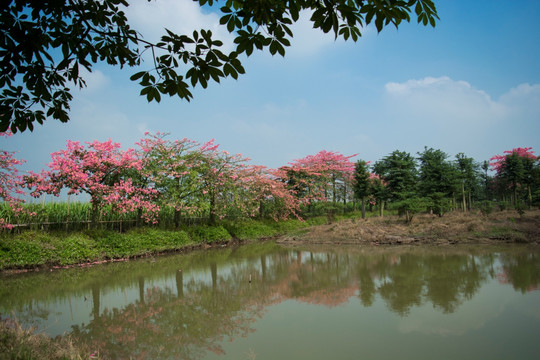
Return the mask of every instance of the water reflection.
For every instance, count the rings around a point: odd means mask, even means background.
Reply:
[[[509,284],[517,291],[524,293],[540,289],[540,260],[536,250],[514,247],[499,249],[476,248],[428,249],[395,248],[390,249],[357,248],[289,250],[271,243],[237,247],[127,263],[117,263],[99,267],[5,277],[0,280],[0,310],[4,317],[14,313],[22,322],[35,324],[52,335],[67,332],[89,344],[90,348],[98,350],[103,358],[158,358],[201,359],[208,352],[224,354],[223,342],[247,336],[254,331],[256,322],[263,317],[269,306],[279,304],[287,300],[333,308],[346,304],[356,298],[364,308],[370,308],[380,299],[392,313],[406,319],[414,309],[425,309],[428,304],[438,314],[451,314],[476,296],[484,285],[493,280],[501,284]],[[422,326],[409,321],[404,330]]]

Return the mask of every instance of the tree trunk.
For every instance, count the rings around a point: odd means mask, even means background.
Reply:
[[[467,210],[466,199],[464,183],[462,181],[462,207],[464,212],[468,211]]]
[[[262,220],[264,216],[264,204],[263,200],[260,200],[259,205],[259,219],[261,219]]]
[[[137,219],[136,224],[139,228],[142,224],[142,218],[143,212],[142,208],[138,208],[137,213]]]
[[[175,208],[174,211],[174,224],[175,228],[178,228],[180,226],[181,220],[181,215],[180,211]]]
[[[336,179],[334,175],[332,177],[332,189],[333,203],[336,203]]]
[[[98,202],[96,201],[92,201],[91,220],[91,226],[94,230],[97,226],[98,208]]]
[[[365,197],[362,197],[361,200],[361,207],[362,219],[365,219]]]
[[[211,225],[215,225],[216,221],[215,208],[215,194],[212,193],[210,200],[210,210],[209,208],[210,214],[209,221]]]

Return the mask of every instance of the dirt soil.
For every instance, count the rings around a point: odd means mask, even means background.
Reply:
[[[289,245],[320,244],[324,245],[335,244],[382,245],[418,245],[429,244],[436,245],[459,244],[484,244],[519,243],[540,244],[540,210],[533,210],[527,211],[521,216],[514,210],[494,212],[488,215],[483,215],[479,212],[455,212],[446,214],[442,217],[427,214],[415,216],[410,224],[406,224],[404,219],[397,216],[379,217],[372,217],[365,219],[349,219],[333,223],[311,227],[306,232],[281,237],[276,242]]]

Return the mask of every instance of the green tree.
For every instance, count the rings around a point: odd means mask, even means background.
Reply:
[[[522,158],[518,153],[514,152],[506,156],[505,160],[500,172],[498,174],[499,178],[505,186],[511,189],[512,193],[511,202],[516,205],[518,201],[518,189],[525,178],[525,168],[523,163]]]
[[[374,164],[373,168],[375,173],[380,176],[385,183],[388,191],[389,200],[397,200],[403,197],[399,194],[413,193],[416,192],[417,178],[416,159],[407,152],[395,150],[389,155]]]
[[[1,6],[0,21],[0,132],[10,129],[14,132],[32,130],[35,122],[41,124],[49,118],[67,122],[69,118],[68,112],[72,95],[69,85],[84,87],[85,83],[80,72],[81,67],[91,72],[94,63],[105,62],[114,66],[138,66],[145,51],[152,54],[153,60],[148,68],[134,74],[131,78],[142,86],[141,94],[149,101],[160,101],[162,95],[176,96],[189,101],[193,96],[190,89],[198,84],[205,89],[210,81],[218,82],[226,77],[236,78],[245,71],[238,57],[241,53],[249,56],[256,50],[268,49],[269,53],[284,55],[292,37],[291,25],[299,19],[300,11],[310,11],[313,27],[326,33],[331,32],[337,37],[357,41],[363,28],[373,23],[378,31],[391,24],[397,27],[404,21],[409,22],[413,12],[420,24],[434,26],[438,17],[433,0],[354,0],[310,1],[302,0],[280,1],[276,0],[238,1],[198,0],[199,5],[222,14],[220,23],[236,36],[234,41],[236,48],[227,54],[220,50],[224,42],[214,38],[210,30],[196,30],[191,34],[177,34],[166,29],[159,42],[149,42],[135,29],[131,27],[123,9],[130,4],[125,0],[13,0]]]
[[[418,159],[420,164],[419,171],[419,193],[422,197],[426,197],[430,199],[433,205],[433,211],[441,217],[444,212],[450,208],[451,202],[457,183],[457,173],[453,165],[447,161],[448,155],[439,149],[434,149],[425,147],[424,151],[418,154]]]
[[[376,203],[378,204],[379,210],[379,216],[383,218],[384,212],[384,207],[386,202],[388,198],[388,191],[384,182],[378,175],[372,177],[371,182],[371,193],[375,198]]]
[[[394,203],[394,207],[398,209],[399,213],[405,215],[407,223],[411,221],[413,214],[426,209],[428,203],[426,199],[420,198],[417,191],[418,177],[418,172],[416,166],[416,159],[409,153],[402,151],[395,150],[394,152],[375,163],[373,168],[375,172],[386,183],[386,194],[388,199]]]
[[[538,181],[540,158],[535,158],[535,159],[528,157],[522,157],[522,161],[524,170],[523,184],[525,187],[527,202],[529,209],[533,203],[533,187],[537,190],[539,189],[539,185]]]
[[[489,162],[486,160],[482,163],[481,167],[483,172],[482,176],[484,191],[484,198],[487,202],[490,198],[490,186],[489,186],[493,179],[490,175],[488,175],[489,166]]]
[[[370,195],[370,174],[369,170],[368,163],[362,160],[358,160],[355,165],[354,180],[354,194],[356,199],[360,199],[361,203],[362,219],[366,218],[365,217],[365,201],[366,197]]]
[[[473,198],[473,193],[475,189],[477,189],[479,181],[479,166],[475,163],[473,158],[467,157],[462,153],[456,154],[456,160],[455,162],[457,167],[459,183],[461,193],[462,203],[462,207],[463,211],[471,210]]]

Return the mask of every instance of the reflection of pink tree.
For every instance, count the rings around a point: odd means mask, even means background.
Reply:
[[[15,216],[25,211],[22,206],[23,200],[16,196],[25,194],[22,189],[22,180],[17,167],[25,162],[22,160],[16,159],[13,152],[8,152],[0,149],[0,200],[7,204]],[[0,229],[4,228],[9,229],[13,228],[13,225],[6,219],[0,217]],[[11,133],[7,133],[0,133],[0,137],[11,136]]]
[[[142,210],[147,221],[154,221],[159,208],[151,201],[156,194],[155,190],[140,186],[133,178],[142,169],[142,162],[135,157],[134,149],[120,150],[120,144],[109,141],[103,142],[95,141],[91,143],[87,142],[86,146],[74,141],[68,141],[66,149],[51,154],[52,161],[49,165],[50,169],[39,174],[32,174],[26,178],[29,187],[35,188],[32,195],[39,196],[44,193],[52,194],[58,197],[62,188],[68,188],[68,194],[76,194],[85,193],[89,195],[92,206],[92,221],[96,222],[98,211],[105,205],[111,205],[113,211],[120,213],[127,213]]]

